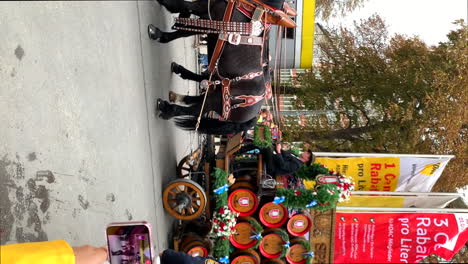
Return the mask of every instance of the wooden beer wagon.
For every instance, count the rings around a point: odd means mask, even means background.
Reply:
[[[237,153],[241,147],[243,139],[241,133],[228,138],[219,138],[219,143],[214,143],[215,137],[207,137],[205,141],[197,151],[181,160],[177,168],[178,179],[169,183],[163,193],[163,204],[167,212],[179,220],[175,224],[172,236],[174,250],[183,251],[194,256],[208,256],[215,246],[212,239],[207,238],[207,234],[211,227],[214,210],[213,177],[213,171],[219,168],[234,176],[236,182],[229,186],[228,206],[230,210],[239,214],[236,225],[232,227],[235,233],[229,237],[230,247],[236,249],[227,256],[231,263],[240,264],[282,263],[303,264],[308,260],[312,263],[329,263],[333,260],[332,256],[334,211],[318,212],[307,210],[299,211],[294,215],[284,206],[273,201],[277,187],[288,187],[283,185],[284,181],[280,177],[274,178],[266,174],[261,154],[256,155],[255,159],[238,159]],[[311,259],[307,257],[310,252],[315,252],[315,257]]]

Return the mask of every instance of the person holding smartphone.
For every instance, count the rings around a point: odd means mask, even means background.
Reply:
[[[159,257],[160,257],[160,264],[170,264],[174,263],[181,264],[219,264],[219,262],[207,257],[198,257],[200,256],[194,257],[192,256],[183,252],[180,252],[169,249],[167,249],[161,253]]]
[[[107,259],[108,254],[106,247],[100,247],[100,248],[88,245],[77,247],[71,247],[65,240],[58,240],[52,241],[15,244],[0,246],[0,263],[5,264],[28,264],[32,263],[39,264],[103,264]]]

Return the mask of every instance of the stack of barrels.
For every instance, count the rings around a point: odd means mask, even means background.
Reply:
[[[229,188],[228,205],[231,211],[239,213],[240,216],[235,227],[235,234],[230,237],[230,242],[237,249],[230,255],[230,263],[235,264],[305,264],[307,256],[306,255],[307,251],[303,243],[307,242],[304,236],[308,233],[311,225],[311,221],[310,216],[306,213],[299,213],[289,216],[288,210],[283,205],[272,203],[273,197],[264,197],[260,200],[257,196],[257,189],[252,177],[237,177],[236,183]],[[257,242],[255,227],[251,224],[252,220],[261,223],[263,229],[262,238],[257,249],[254,249]],[[281,259],[282,251],[286,243],[284,235],[279,234],[287,234],[290,244],[285,257]]]

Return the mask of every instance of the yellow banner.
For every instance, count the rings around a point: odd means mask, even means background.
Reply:
[[[352,195],[349,201],[346,201],[338,203],[338,206],[355,207],[386,207],[399,208],[404,207],[405,197],[399,196],[372,196],[356,195]]]
[[[314,161],[323,164],[329,169],[343,174],[347,176],[352,177],[355,183],[355,190],[360,191],[395,191],[400,174],[400,157],[371,157],[349,158],[327,158],[317,157]],[[306,188],[310,188],[313,183],[306,181],[304,183]]]

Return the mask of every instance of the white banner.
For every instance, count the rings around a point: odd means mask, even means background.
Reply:
[[[450,160],[450,158],[435,159],[433,158],[423,158],[401,157],[400,160],[400,175],[397,186],[396,191],[423,192],[430,191],[438,179],[441,175],[444,169]]]
[[[331,170],[337,171],[345,175],[353,178],[356,184],[356,190],[361,191],[384,191],[413,192],[430,192],[432,188],[442,173],[452,156],[420,155],[382,154],[368,154],[352,153],[314,153],[316,162],[323,164]],[[305,181],[306,188],[310,188],[313,183]]]

